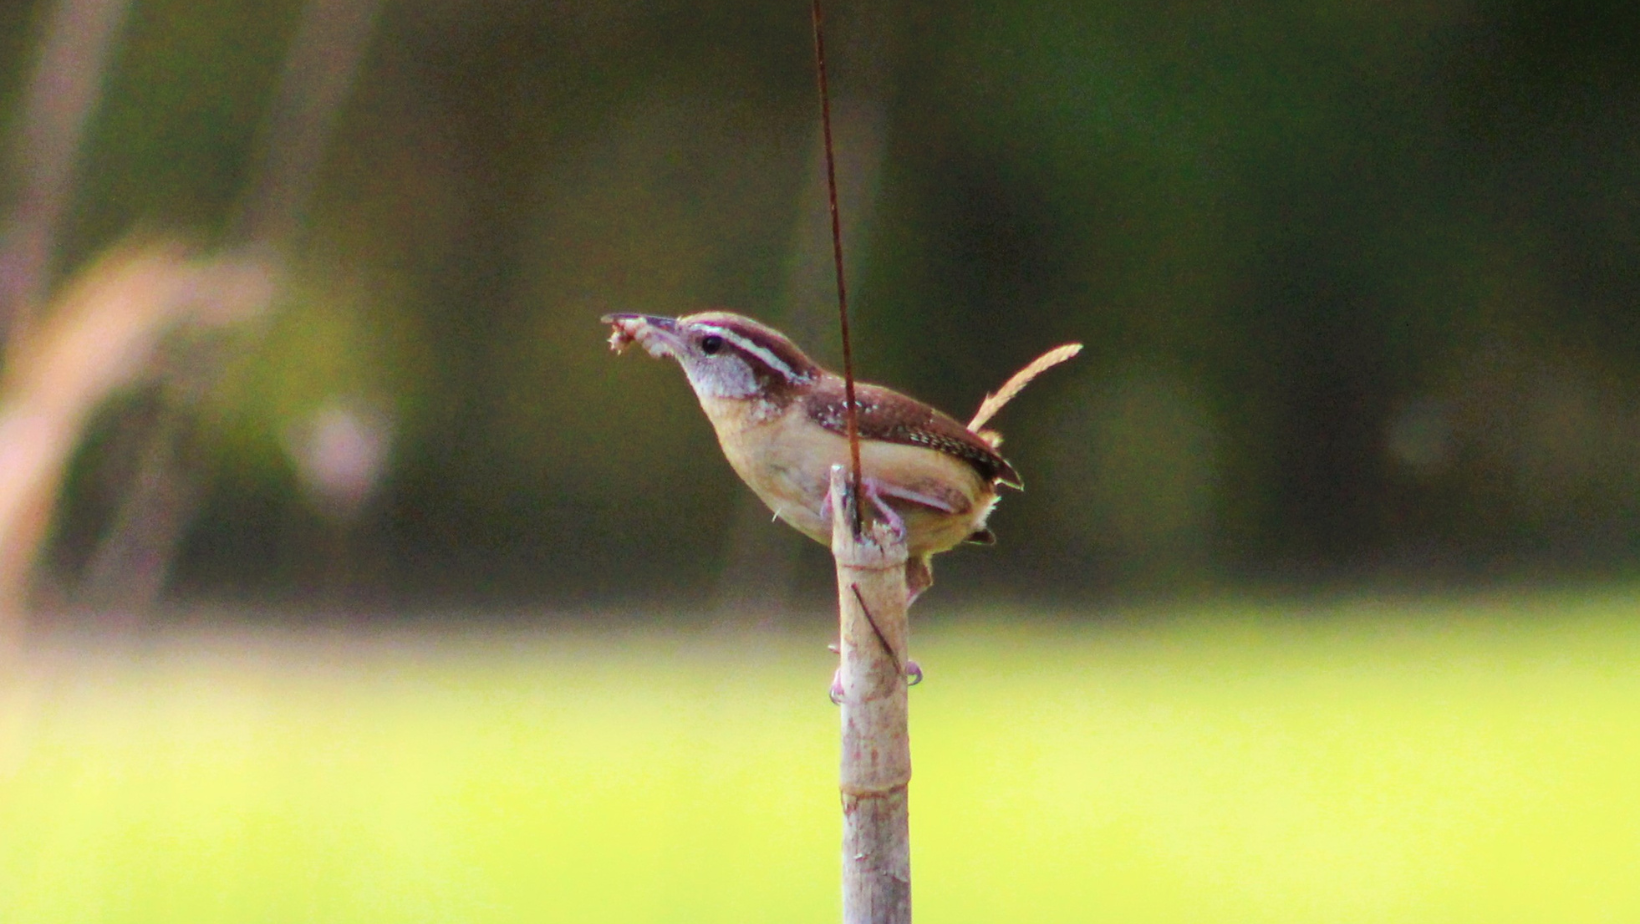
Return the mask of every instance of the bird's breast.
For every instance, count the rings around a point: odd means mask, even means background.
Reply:
[[[755,400],[703,398],[702,404],[731,466],[779,518],[822,544],[830,544],[831,522],[822,514],[832,466],[851,462],[847,439],[812,423],[798,404],[776,409]],[[861,442],[862,474],[868,479],[942,502],[951,512],[890,500],[906,521],[910,554],[945,551],[983,527],[996,497],[993,487],[963,460],[930,448],[868,439]]]

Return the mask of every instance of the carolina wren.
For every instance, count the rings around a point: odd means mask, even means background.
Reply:
[[[731,467],[777,516],[807,536],[829,546],[831,535],[829,474],[833,464],[849,465],[844,379],[816,364],[785,336],[767,325],[730,312],[712,311],[676,318],[611,313],[600,320],[614,327],[609,343],[617,353],[636,341],[652,356],[678,360],[710,421]],[[932,584],[931,557],[965,541],[991,545],[996,539],[986,525],[1000,486],[1023,487],[1012,465],[997,452],[1000,436],[977,428],[989,414],[984,410],[969,427],[927,405],[879,385],[856,383],[862,492],[879,514],[905,538],[908,553],[907,584],[913,598]],[[1008,384],[997,407],[1046,365],[1039,361]]]

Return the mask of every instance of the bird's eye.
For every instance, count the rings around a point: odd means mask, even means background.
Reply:
[[[701,340],[700,344],[700,348],[702,352],[708,355],[716,355],[721,349],[724,342],[722,337],[715,335],[708,335]]]

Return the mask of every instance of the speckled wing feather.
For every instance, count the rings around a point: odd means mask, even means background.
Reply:
[[[984,479],[1017,488],[1023,487],[1020,477],[1010,464],[987,441],[952,418],[931,407],[876,385],[856,384],[856,393],[859,404],[858,424],[861,438],[931,448],[968,462]],[[831,432],[846,436],[847,430],[843,382],[828,380],[805,396],[806,410],[814,421]]]

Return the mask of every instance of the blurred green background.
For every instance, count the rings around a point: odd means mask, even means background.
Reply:
[[[133,648],[75,640],[39,651],[51,671],[26,722],[0,716],[31,742],[26,759],[0,767],[0,905],[8,922],[346,921],[821,922],[839,920],[836,714],[824,692],[832,665],[823,630],[755,634],[658,630],[641,618],[480,634],[400,628],[371,635],[224,628],[220,616]],[[1640,913],[1640,805],[1632,775],[1640,753],[1640,640],[1633,593],[1438,604],[1363,599],[1301,608],[1240,603],[1199,610],[1130,609],[1093,623],[1068,612],[1022,625],[1018,611],[993,611],[917,627],[913,642],[929,678],[912,692],[912,873],[917,916],[923,921],[1352,922],[1612,922]]]
[[[1026,4],[837,4],[831,26],[860,370],[962,416],[1023,361],[1066,339],[1088,343],[1082,359],[1036,384],[999,422],[1029,490],[1001,505],[998,549],[954,556],[939,576],[952,595],[1061,596],[1365,578],[1460,580],[1632,572],[1640,549],[1640,272],[1640,13],[1629,3]],[[816,113],[807,9],[803,5],[399,2],[383,6],[289,250],[292,267],[272,324],[219,381],[203,417],[206,495],[175,571],[180,588],[243,599],[307,598],[336,555],[328,504],[305,495],[288,434],[325,407],[365,408],[390,435],[390,455],[347,529],[351,580],[396,604],[433,597],[527,604],[651,595],[711,601],[747,543],[733,511],[746,501],[675,369],[604,351],[599,313],[730,307],[783,325],[824,362],[838,357],[815,156]],[[222,238],[257,168],[259,132],[301,9],[298,3],[143,1],[131,5],[88,136],[58,261],[63,274],[135,226]],[[72,584],[124,473],[116,450],[80,459],[52,561]],[[49,3],[5,6],[0,105],[19,99]],[[800,559],[799,588],[825,587],[824,553],[777,529],[756,538]]]
[[[1032,386],[997,422],[1029,490],[1006,496],[993,520],[1001,545],[944,556],[913,636],[931,681],[913,693],[913,838],[918,912],[928,920],[1351,921],[1609,921],[1635,918],[1637,702],[1635,597],[1640,521],[1640,6],[1622,2],[831,4],[829,33],[858,369],[962,417],[1023,362],[1067,339],[1088,349]],[[39,576],[42,617],[0,714],[0,920],[11,921],[835,920],[835,717],[824,697],[832,570],[825,550],[775,523],[735,479],[675,367],[606,351],[599,314],[731,308],[775,323],[828,365],[838,360],[806,4],[403,1],[383,4],[280,251],[285,270],[268,320],[211,357],[207,387],[177,413],[155,384],[124,391],[97,415],[72,465]],[[115,37],[51,264],[58,286],[129,234],[183,234],[206,250],[235,245],[276,133],[268,116],[310,2],[132,0]],[[87,592],[155,429],[184,417],[185,518],[161,604],[108,616]],[[0,3],[0,133],[13,142],[55,2]],[[23,185],[7,166],[0,213]]]

